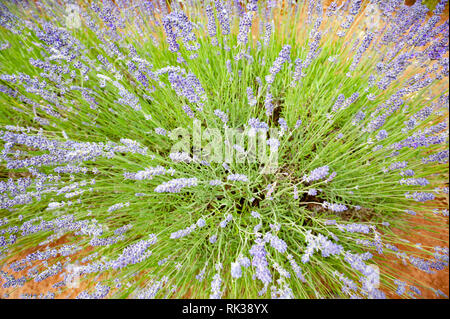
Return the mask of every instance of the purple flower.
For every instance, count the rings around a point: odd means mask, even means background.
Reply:
[[[197,178],[193,177],[195,178],[185,178],[173,179],[169,181],[159,185],[153,190],[156,192],[161,193],[165,192],[174,193],[179,193],[183,188],[197,186],[198,184]]]
[[[248,121],[248,125],[253,129],[257,131],[260,131],[264,132],[269,130],[269,127],[267,123],[260,121],[256,118],[250,118]]]
[[[351,224],[336,224],[337,228],[342,231],[346,231],[352,233],[363,233],[368,234],[370,231],[370,227],[366,225],[362,224],[353,223]]]
[[[289,62],[290,60],[291,45],[285,45],[280,52],[278,56],[274,62],[271,68],[269,69],[270,75],[266,76],[266,80],[269,84],[273,83],[274,79],[276,75],[281,69],[284,63]]]
[[[298,199],[299,198],[298,189],[296,185],[294,185],[293,196],[294,199]]]
[[[293,78],[292,84],[290,85],[294,86],[297,82],[299,82],[304,75],[302,72],[303,65],[303,61],[301,59],[297,58],[294,63],[295,64],[295,68]]]
[[[406,286],[407,286],[406,282],[401,281],[397,279],[395,279],[394,282],[397,286],[396,292],[399,296],[403,295],[403,294],[406,290]]]
[[[248,103],[250,106],[255,106],[257,102],[257,101],[254,95],[253,96],[253,91],[251,87],[247,87],[247,91]]]
[[[110,212],[111,212],[115,211],[124,207],[128,207],[130,203],[128,202],[126,203],[121,203],[115,204],[109,207],[107,211]]]
[[[353,58],[353,61],[350,67],[350,70],[353,71],[355,70],[357,65],[360,61],[363,53],[367,50],[374,37],[374,35],[372,32],[368,32],[365,36],[360,46],[357,50]]]
[[[388,137],[388,134],[386,130],[380,130],[377,135],[376,138],[379,142],[380,141]]]
[[[200,104],[202,100],[206,98],[203,92],[205,92],[196,76],[194,74],[190,73],[184,76],[182,71],[175,68],[171,68],[166,70],[161,70],[168,73],[168,79],[172,87],[179,96],[184,97],[191,103],[195,103]]]
[[[211,283],[211,290],[210,299],[220,299],[222,295],[221,286],[222,280],[219,273],[215,274]]]
[[[171,233],[170,238],[173,239],[178,239],[186,236],[193,232],[196,229],[197,225],[198,224],[192,224],[192,225],[186,228],[173,233]]]
[[[306,238],[305,238],[308,244],[305,250],[305,252],[301,259],[303,263],[307,263],[310,259],[314,252],[320,250],[323,257],[328,257],[332,255],[337,255],[343,253],[343,247],[340,245],[334,243],[329,240],[321,234],[319,234],[316,236],[311,234],[311,231],[307,231]]]
[[[422,158],[422,161],[424,164],[432,162],[436,162],[444,164],[444,163],[448,163],[449,159],[449,152],[448,150],[444,150],[431,155],[430,156],[426,158]]]
[[[232,181],[238,181],[247,182],[249,181],[247,176],[242,174],[232,174],[227,176],[227,180]]]
[[[265,237],[263,238],[267,241],[269,241],[270,245],[279,252],[281,253],[285,253],[287,249],[287,245],[285,241],[270,233],[266,233]]]
[[[222,181],[220,180],[212,180],[208,183],[212,186],[218,186],[222,184]]]
[[[239,32],[237,38],[238,45],[239,44],[243,44],[243,45],[247,44],[248,40],[248,33],[250,30],[252,24],[253,12],[250,11],[243,14],[244,15],[240,18],[239,25]]]
[[[309,66],[313,61],[319,54],[321,52],[321,48],[319,48],[319,44],[322,36],[322,33],[319,31],[314,34],[313,39],[310,44],[309,47],[309,51],[303,63],[303,69],[305,69],[309,67]]]
[[[415,192],[411,195],[410,196],[408,192],[405,197],[409,198],[413,198],[415,201],[422,202],[433,200],[434,200],[435,196],[433,193],[421,192]]]
[[[232,262],[234,263],[231,263],[231,276],[234,278],[240,278],[242,275],[242,271],[240,263],[236,262]]]
[[[267,141],[267,145],[269,145],[271,149],[276,150],[277,150],[280,144],[279,140],[275,138],[269,138]]]
[[[395,162],[390,165],[388,169],[391,170],[401,169],[406,168],[406,167],[408,163],[405,161],[401,161],[403,162]]]
[[[268,21],[265,25],[265,29],[264,38],[263,42],[266,47],[269,45],[271,36],[272,34],[272,24],[269,22]]]
[[[284,132],[288,130],[288,126],[286,120],[283,118],[279,118],[278,122],[282,131]]]
[[[214,112],[215,115],[220,118],[223,123],[226,124],[228,121],[228,115],[224,112],[218,109],[217,108]]]
[[[196,222],[198,223],[196,223],[199,228],[201,228],[205,226],[206,224],[205,220],[201,218]]]
[[[158,167],[149,167],[144,170],[136,172],[137,173],[130,173],[128,172],[124,173],[124,178],[127,179],[138,180],[153,179],[154,176],[164,175],[167,173],[173,174],[175,170],[171,169],[168,170],[161,166],[156,166]]]
[[[255,274],[258,279],[262,281],[265,285],[269,284],[272,280],[272,276],[268,268],[267,269],[268,263],[266,257],[267,253],[263,243],[257,243],[251,247],[249,252],[252,257],[252,266],[255,267]]]
[[[247,268],[251,265],[251,262],[249,258],[247,257],[241,257],[239,260],[239,264],[244,267]]]
[[[204,268],[201,268],[203,269],[199,272],[200,273],[196,275],[196,279],[200,282],[202,282],[204,278],[206,269],[206,264]]]
[[[206,13],[208,20],[207,27],[208,33],[210,37],[215,37],[216,35],[216,25],[214,12],[213,8],[209,5],[208,4],[205,8]]]
[[[193,112],[189,106],[187,105],[183,105],[182,108],[185,112],[190,118],[194,118],[195,116]]]
[[[306,280],[302,272],[301,268],[300,268],[291,254],[288,254],[287,257],[289,261],[291,266],[297,277],[298,278],[303,282],[306,282]]]
[[[303,176],[303,180],[309,183],[317,180],[324,179],[329,173],[329,167],[327,166],[322,166],[311,171],[309,175],[305,175]]]
[[[213,244],[217,241],[217,235],[212,235],[211,237],[210,235],[209,241],[212,245]]]
[[[174,11],[163,17],[162,22],[164,29],[166,33],[166,38],[169,44],[169,49],[171,52],[175,52],[179,51],[179,45],[177,42],[177,38],[181,38],[185,44],[187,50],[196,50],[199,48],[198,44],[188,44],[192,41],[196,42],[196,37],[193,31],[193,25],[188,19],[185,13],[181,11]]]
[[[351,6],[349,12],[350,15],[357,15],[360,9],[362,0],[354,0],[351,2]]]
[[[175,162],[181,162],[190,163],[192,160],[188,153],[184,152],[177,152],[173,153],[170,153],[169,156],[170,159]]]
[[[273,97],[271,93],[270,92],[270,84],[269,87],[268,86],[267,91],[264,103],[266,111],[266,114],[268,117],[272,115],[274,108],[274,106],[272,102],[273,101]]]
[[[255,211],[252,211],[251,214],[252,217],[256,218],[260,218],[261,217],[259,213]]]
[[[227,36],[230,32],[230,19],[228,11],[225,8],[220,0],[215,0],[215,5],[217,13],[217,17],[219,22],[222,29],[222,34]]]
[[[342,212],[347,210],[348,209],[345,205],[341,204],[334,203],[330,203],[326,201],[325,200],[322,204],[323,207],[330,210],[334,212]]]
[[[429,181],[425,178],[408,178],[406,179],[402,179],[398,182],[402,185],[412,185],[425,186],[429,184]]]
[[[227,226],[228,222],[230,222],[233,218],[231,214],[228,214],[224,220],[220,222],[219,226],[222,228],[225,228]]]

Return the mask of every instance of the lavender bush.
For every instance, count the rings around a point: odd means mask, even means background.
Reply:
[[[429,287],[420,280],[381,266],[383,260],[398,259],[429,274],[448,268],[448,241],[434,248],[423,244],[420,255],[414,248],[419,244],[406,241],[398,231],[448,231],[448,206],[448,165],[448,21],[442,17],[448,1],[441,0],[432,11],[418,1],[410,7],[397,0],[343,1],[324,4],[320,1],[147,1],[39,1],[4,2],[0,4],[0,237],[1,289],[18,289],[27,283],[55,279],[52,288],[37,297],[124,298],[384,298],[390,293],[412,299],[428,289],[446,298],[440,287]],[[216,162],[207,156],[208,129],[213,129],[222,137],[211,146],[231,150],[233,156]],[[408,219],[415,214],[431,219],[439,215],[442,222],[433,226],[413,225]],[[271,169],[254,154],[276,154]],[[264,140],[252,151],[250,140],[258,137]],[[187,148],[173,149],[183,138]],[[227,132],[244,132],[242,139]],[[202,132],[196,142],[195,130]]]

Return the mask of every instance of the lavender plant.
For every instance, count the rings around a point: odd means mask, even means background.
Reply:
[[[192,1],[60,1],[0,2],[0,254],[2,299],[29,282],[55,281],[40,298],[384,298],[396,294],[402,298],[416,297],[428,289],[443,297],[442,290],[383,265],[385,260],[399,260],[429,274],[448,268],[448,241],[434,247],[423,245],[419,254],[402,234],[420,229],[436,233],[448,230],[448,188],[448,22],[443,15],[448,1],[440,0],[432,12],[418,1],[410,7],[399,1],[342,1],[325,4],[320,1]],[[206,145],[231,151],[232,157],[211,160]],[[430,226],[411,223],[410,216],[417,215],[441,221]],[[270,171],[258,155],[277,154]],[[265,140],[253,150],[251,138]],[[221,138],[211,142],[212,130]],[[174,150],[174,145],[188,146]]]

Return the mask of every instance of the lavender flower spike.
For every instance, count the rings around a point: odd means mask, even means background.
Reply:
[[[169,181],[157,186],[154,190],[155,192],[160,193],[166,192],[171,193],[179,193],[183,188],[197,186],[198,184],[197,178],[193,177],[195,178],[185,178],[173,179]]]
[[[242,174],[232,174],[227,176],[227,180],[232,181],[238,181],[247,182],[249,181],[247,176]]]
[[[327,166],[322,166],[311,171],[309,175],[304,175],[303,178],[304,181],[309,183],[313,181],[318,181],[316,180],[324,179],[329,173],[329,167]]]

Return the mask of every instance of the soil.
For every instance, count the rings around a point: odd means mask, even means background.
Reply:
[[[443,270],[438,271],[433,274],[425,273],[409,263],[405,266],[400,259],[392,259],[382,258],[378,263],[380,270],[391,273],[394,277],[398,274],[402,274],[402,279],[409,277],[406,281],[409,285],[413,285],[419,288],[423,294],[417,298],[432,299],[439,299],[444,297],[438,295],[430,289],[423,289],[419,286],[430,287],[441,290],[449,297],[449,268],[447,267]],[[423,214],[419,214],[408,219],[411,225],[431,226],[440,225],[440,232],[436,233],[423,230],[408,233],[399,230],[395,230],[396,234],[401,235],[401,238],[408,240],[412,244],[420,243],[424,247],[434,247],[439,246],[448,248],[449,244],[449,221],[448,217],[440,216],[434,216],[431,221],[424,218]],[[422,258],[427,258],[419,248],[412,248],[411,246],[399,245],[395,245],[402,251],[409,251],[409,254],[414,254],[421,255]],[[386,289],[382,289],[388,298],[393,299],[402,298]],[[402,297],[408,297],[405,292]],[[441,226],[446,224],[446,228]]]
[[[64,279],[63,272],[59,274],[45,279],[40,282],[36,282],[33,280],[28,281],[21,287],[2,288],[3,280],[1,281],[0,290],[0,299],[5,298],[6,293],[10,299],[17,299],[22,298],[22,294],[34,295],[38,296],[41,294],[46,295],[51,292],[55,293],[55,299],[59,299],[76,298],[77,295],[87,287],[86,283],[81,282],[78,288],[64,288],[64,294],[56,294],[58,288],[52,288],[53,285]],[[0,270],[12,275],[16,278],[20,278],[27,275],[28,270],[33,266],[39,264],[35,261],[32,266],[18,272],[15,272],[6,266],[13,262],[16,262],[26,257],[26,256],[39,250],[43,251],[48,248],[57,248],[70,242],[68,236],[64,236],[47,245],[39,247],[35,247],[25,250],[6,261]],[[87,248],[71,256],[71,260],[78,260],[90,254],[93,248]]]

